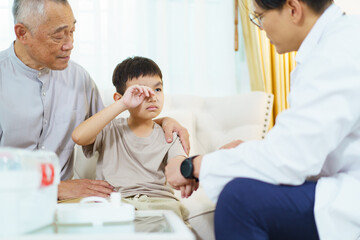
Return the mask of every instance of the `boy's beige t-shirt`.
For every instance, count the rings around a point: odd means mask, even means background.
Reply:
[[[83,148],[85,156],[90,157],[95,151],[99,151],[99,157],[96,169],[96,179],[101,180],[105,180],[121,192],[122,197],[128,197],[143,194],[153,197],[169,197],[174,198],[173,191],[167,184],[164,172],[167,160],[177,156],[186,156],[179,139],[175,133],[172,143],[167,143],[162,129],[158,124],[154,123],[154,127],[150,136],[145,138],[136,136],[130,129],[125,118],[120,118],[112,120],[98,135],[94,143]]]

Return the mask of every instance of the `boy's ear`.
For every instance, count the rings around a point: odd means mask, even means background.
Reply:
[[[114,101],[117,101],[122,98],[122,95],[116,92],[117,93],[114,93],[113,97]]]

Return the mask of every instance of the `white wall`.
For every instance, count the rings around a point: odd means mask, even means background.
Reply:
[[[360,0],[335,0],[335,3],[341,7],[343,11],[344,11],[348,14],[355,14],[360,15]]]

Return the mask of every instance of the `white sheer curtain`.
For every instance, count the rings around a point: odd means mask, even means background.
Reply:
[[[156,61],[162,70],[165,90],[167,94],[172,93],[202,95],[229,95],[248,90],[248,80],[246,66],[242,66],[243,69],[237,80],[235,61],[246,62],[245,58],[234,52],[233,0],[95,0],[69,0],[78,22],[77,23],[76,38],[73,59],[82,64],[91,74],[100,88],[108,88],[112,87],[111,79],[113,70],[116,65],[127,57],[136,55],[148,57]]]
[[[148,57],[157,62],[163,73],[164,86],[167,94],[172,93],[201,95],[203,96],[230,95],[249,90],[248,76],[245,56],[242,48],[238,53],[234,53],[234,17],[233,0],[69,0],[77,21],[73,54],[72,59],[79,63],[88,70],[100,88],[112,88],[112,72],[115,66],[127,57],[136,55]],[[0,32],[0,49],[6,49],[14,38],[11,12],[12,0],[0,0]]]
[[[236,93],[249,91],[249,84],[246,61],[241,38],[242,34],[240,28],[240,51],[235,54],[234,49],[233,0],[69,0],[78,23],[75,38],[75,47],[73,51],[72,58],[88,70],[100,88],[113,88],[111,82],[112,72],[117,63],[130,56],[140,55],[151,58],[157,62],[162,70],[164,77],[165,90],[167,94],[179,93],[206,96],[231,95]],[[13,31],[13,19],[11,14],[12,0],[0,0],[0,50],[6,49],[15,38]],[[335,0],[347,13],[360,14],[360,2],[352,0]]]
[[[11,43],[15,38],[15,36],[13,28],[14,24],[13,23],[13,19],[11,11],[13,0],[0,0],[0,51],[1,51],[9,47]]]

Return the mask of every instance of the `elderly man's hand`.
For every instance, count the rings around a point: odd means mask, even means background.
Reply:
[[[58,200],[63,200],[67,199],[80,198],[91,196],[108,197],[115,188],[105,181],[98,180],[80,179],[76,179],[78,180],[73,180],[61,181],[58,187]]]
[[[156,119],[155,121],[160,125],[161,125],[165,134],[166,140],[170,144],[173,140],[173,132],[176,132],[179,137],[183,147],[186,154],[189,154],[190,150],[190,146],[189,135],[187,129],[180,125],[177,121],[173,119],[168,117],[163,117],[165,118]]]

